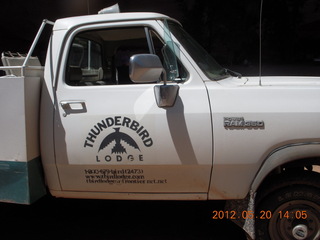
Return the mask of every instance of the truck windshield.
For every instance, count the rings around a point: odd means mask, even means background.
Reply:
[[[178,40],[183,46],[207,77],[212,80],[217,80],[228,77],[229,75],[213,58],[212,56],[207,53],[205,49],[190,36],[180,25],[172,21],[168,21],[169,28],[172,33]]]

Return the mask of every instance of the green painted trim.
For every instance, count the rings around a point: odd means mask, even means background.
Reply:
[[[30,204],[46,194],[46,187],[45,187],[43,174],[40,157],[39,157],[27,162],[0,161],[0,202],[6,202],[24,204]]]

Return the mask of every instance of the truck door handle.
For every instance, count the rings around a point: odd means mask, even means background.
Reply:
[[[65,117],[70,114],[84,113],[88,111],[87,110],[85,102],[86,101],[61,101],[60,104],[65,113],[63,114],[64,116]]]

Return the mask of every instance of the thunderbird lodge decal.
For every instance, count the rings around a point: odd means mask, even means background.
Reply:
[[[84,148],[97,148],[96,162],[113,162],[136,161],[143,161],[143,156],[141,146],[150,147],[153,145],[153,141],[148,131],[138,122],[127,117],[117,116],[106,118],[94,125],[90,130],[84,142]]]

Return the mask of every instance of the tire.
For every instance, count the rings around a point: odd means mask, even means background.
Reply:
[[[272,184],[268,190],[264,189],[261,194],[257,193],[256,210],[256,239],[261,240],[287,240],[294,239],[307,240],[316,240],[320,239],[320,174],[312,172],[302,172],[301,174],[289,175],[274,179]]]

